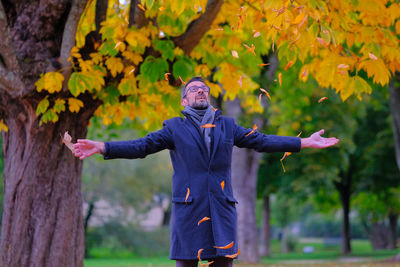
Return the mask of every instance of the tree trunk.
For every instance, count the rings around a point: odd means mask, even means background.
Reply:
[[[24,266],[83,266],[84,252],[84,236],[81,187],[81,181],[82,161],[74,157],[71,152],[61,142],[61,134],[68,130],[74,138],[85,138],[87,131],[87,125],[92,112],[85,114],[81,111],[78,115],[65,113],[57,123],[48,123],[39,127],[35,109],[36,105],[25,100],[13,99],[8,101],[9,110],[7,119],[9,131],[3,134],[4,180],[4,209],[1,236],[1,266],[19,267]]]
[[[260,258],[258,251],[258,237],[255,211],[256,197],[257,175],[261,154],[251,149],[240,149],[234,146],[232,160],[232,182],[234,194],[238,202],[237,208],[238,218],[238,238],[239,246],[241,251],[240,258],[241,261],[251,263],[258,263]],[[238,98],[235,101],[225,102],[226,114],[237,119],[241,112],[240,104]]]
[[[350,191],[348,187],[349,186],[343,186],[342,190],[339,190],[342,207],[343,211],[342,228],[342,254],[350,254],[351,252],[351,244],[350,225],[350,221],[349,217],[350,211]]]
[[[397,247],[397,230],[398,214],[396,214],[390,213],[389,216],[390,238],[389,241],[388,249],[396,249]]]
[[[270,231],[270,196],[268,195],[263,197],[262,215],[261,238],[260,255],[263,256],[270,256],[270,238],[271,240]]]
[[[392,119],[392,124],[394,137],[396,157],[396,162],[399,169],[400,169],[400,88],[395,86],[398,85],[400,81],[400,75],[398,71],[388,86],[390,95],[389,101],[390,111]]]

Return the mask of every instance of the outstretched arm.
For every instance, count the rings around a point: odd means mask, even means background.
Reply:
[[[324,148],[332,146],[339,142],[339,139],[335,138],[336,137],[326,138],[320,136],[325,133],[323,129],[319,131],[314,133],[309,137],[307,138],[301,138],[301,148],[309,147],[316,148]]]
[[[81,160],[85,158],[89,157],[97,153],[102,154],[104,154],[105,150],[105,144],[102,142],[95,141],[87,139],[78,139],[76,144],[75,142],[74,146],[75,152],[75,156],[80,158]]]

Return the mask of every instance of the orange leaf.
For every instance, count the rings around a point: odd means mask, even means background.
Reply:
[[[266,66],[271,64],[269,63],[265,63],[261,64],[258,64],[258,66]]]
[[[257,130],[258,128],[256,124],[254,124],[252,131],[251,131],[247,134],[244,136],[246,137],[255,132],[256,128]]]
[[[139,4],[137,5],[141,10],[146,11],[143,5]]]
[[[187,200],[190,194],[190,190],[191,189],[187,188],[187,191],[185,199],[185,203],[187,203]]]
[[[214,30],[220,31],[224,31],[224,29],[222,28],[215,28]]]
[[[263,103],[261,102],[262,100],[262,94],[259,94],[259,101],[260,105]]]
[[[202,125],[199,127],[206,128],[212,128],[216,126],[213,124],[204,124],[206,125]]]
[[[281,87],[282,84],[282,75],[283,74],[279,73],[278,77],[279,79],[279,83]]]
[[[228,249],[232,247],[234,242],[232,240],[232,242],[225,246],[220,247],[218,246],[214,246],[214,248],[223,249]]]
[[[71,143],[72,138],[68,133],[68,132],[67,130],[64,134],[64,136],[62,140],[63,143],[70,149],[73,154],[75,150],[74,149],[72,141]]]
[[[374,54],[370,53],[368,53],[370,59],[374,60],[378,60],[378,59]]]
[[[300,136],[302,132],[301,130],[301,132],[295,137],[300,137]]]
[[[231,255],[225,255],[225,257],[233,259],[237,257],[240,253],[240,249],[237,250],[239,251],[235,254]]]
[[[201,266],[203,267],[211,265],[211,264],[215,262],[213,261],[206,263],[201,263]]]
[[[318,102],[319,103],[320,103],[327,99],[327,97],[323,97],[319,99]]]
[[[179,79],[181,83],[181,84],[185,85],[186,84],[185,80],[184,82],[180,76],[179,75]]]
[[[286,157],[291,155],[293,153],[289,152],[285,152],[282,158],[280,159],[282,160],[286,158]]]
[[[205,221],[210,220],[210,218],[209,217],[206,217],[202,218],[202,219],[198,221],[198,227],[200,224],[201,223]]]
[[[164,74],[164,78],[167,82],[169,80],[168,77],[168,75],[171,75],[171,73],[166,73]]]
[[[270,94],[264,89],[262,88],[260,88],[261,91],[265,93],[270,100],[271,100]]]
[[[286,172],[283,162],[282,158],[280,161],[281,161],[281,164],[284,172]]]
[[[225,182],[226,181],[222,181],[221,183],[221,187],[223,191],[224,190]]]
[[[326,42],[326,41],[319,37],[316,37],[316,38],[319,42],[321,44],[326,47],[328,46]]]
[[[201,257],[200,256],[202,252],[204,249],[199,249],[198,252],[198,256],[197,257],[199,261],[201,261]]]
[[[291,62],[290,60],[284,69],[285,71],[289,68],[294,64],[294,63],[293,59]]]
[[[211,107],[214,112],[218,110],[219,109],[217,109],[213,107]]]
[[[242,45],[245,46],[249,52],[250,52],[254,55],[256,55],[255,50],[254,52],[255,48],[254,44],[251,45],[251,49],[248,45],[244,44]]]

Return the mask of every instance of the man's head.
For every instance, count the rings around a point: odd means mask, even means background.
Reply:
[[[184,107],[189,106],[196,109],[204,109],[208,107],[209,105],[209,94],[210,88],[206,85],[204,80],[200,77],[194,77],[187,82],[185,86],[182,90],[182,94],[181,103]]]

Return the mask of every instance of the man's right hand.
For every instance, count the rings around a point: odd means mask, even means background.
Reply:
[[[75,151],[74,155],[82,160],[83,159],[92,156],[92,155],[98,153],[103,155],[105,151],[105,147],[104,142],[99,142],[86,139],[78,139],[74,146]]]

